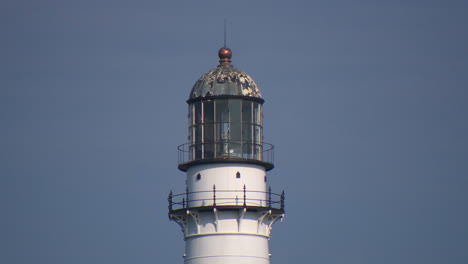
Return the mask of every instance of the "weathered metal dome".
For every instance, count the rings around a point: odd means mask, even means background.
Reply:
[[[261,98],[261,93],[253,79],[249,75],[242,71],[232,67],[230,57],[231,59],[232,54],[231,50],[227,48],[221,48],[218,53],[220,59],[218,67],[202,75],[194,85],[190,94],[190,99],[194,99],[213,96],[225,96],[227,95],[252,97]]]

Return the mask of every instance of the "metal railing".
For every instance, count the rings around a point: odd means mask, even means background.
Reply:
[[[182,164],[194,161],[220,159],[224,160],[229,159],[234,159],[259,161],[274,164],[274,145],[264,142],[260,144],[242,141],[224,140],[226,141],[218,141],[198,143],[186,143],[178,146],[178,160],[179,164]]]
[[[252,206],[273,209],[278,209],[284,212],[285,204],[284,202],[285,198],[284,190],[281,194],[273,193],[271,191],[271,187],[267,192],[261,191],[247,190],[245,184],[243,190],[217,190],[214,184],[212,190],[203,191],[189,192],[188,190],[184,193],[174,195],[171,190],[168,197],[168,208],[170,212],[175,210],[192,208],[195,207],[212,207],[223,206],[246,207]],[[241,194],[241,197],[235,196],[229,196],[234,193]],[[201,197],[191,198],[201,193]],[[263,199],[258,197],[266,197]]]

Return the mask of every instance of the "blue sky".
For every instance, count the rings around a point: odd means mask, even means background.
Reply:
[[[283,223],[275,224],[271,241],[272,263],[311,263],[334,264],[390,263],[463,264],[468,262],[468,125],[466,116],[468,112],[468,3],[464,1],[126,1],[119,0],[75,1],[7,1],[0,3],[0,122],[0,201],[1,209],[0,262],[20,264],[143,263],[181,263],[184,243],[179,227],[167,219],[167,193],[184,191],[185,174],[177,170],[177,146],[187,139],[187,100],[191,87],[200,76],[217,65],[217,51],[223,44],[223,19],[228,21],[227,45],[232,49],[234,66],[247,72],[256,80],[266,101],[264,109],[264,140],[275,145],[275,169],[268,174],[274,191],[286,190],[287,215]]]

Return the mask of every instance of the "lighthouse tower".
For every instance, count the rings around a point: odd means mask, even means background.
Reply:
[[[273,223],[284,217],[284,192],[280,194],[273,193],[267,182],[266,171],[273,169],[273,145],[263,142],[262,111],[263,100],[256,84],[250,76],[231,65],[232,51],[227,48],[221,48],[218,54],[220,59],[218,67],[206,73],[193,85],[188,101],[188,114],[189,142],[179,146],[179,169],[187,174],[185,192],[180,194],[169,193],[169,218],[179,224],[184,235],[185,245],[184,264],[267,264],[271,262],[268,243]]]

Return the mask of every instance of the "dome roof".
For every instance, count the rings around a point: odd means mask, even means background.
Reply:
[[[249,75],[242,71],[232,67],[230,57],[231,59],[232,54],[230,50],[226,48],[221,48],[218,54],[220,59],[220,63],[217,68],[211,70],[200,77],[193,87],[190,94],[190,99],[196,99],[211,96],[221,96],[228,95],[261,98],[261,93],[253,79]]]

